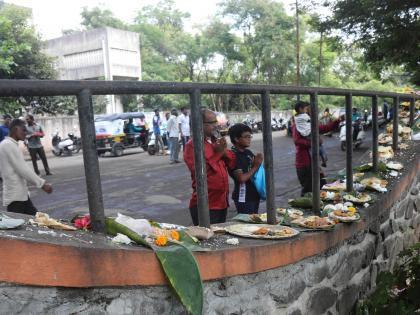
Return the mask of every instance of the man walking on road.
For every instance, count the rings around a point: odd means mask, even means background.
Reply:
[[[161,149],[161,154],[164,155],[165,153],[164,144],[162,139],[161,130],[162,123],[161,118],[159,114],[159,110],[157,109],[154,110],[155,114],[153,118],[153,132],[155,136],[155,139],[156,153],[159,154],[159,150]]]
[[[27,133],[26,138],[28,142],[28,147],[29,151],[32,161],[34,170],[37,175],[40,175],[40,172],[38,168],[37,161],[37,155],[41,158],[44,168],[46,175],[52,175],[49,168],[45,152],[42,144],[40,139],[45,136],[42,127],[35,123],[33,115],[27,115],[26,120],[28,125],[26,129],[27,129]]]
[[[226,221],[229,193],[229,186],[228,173],[227,169],[233,169],[235,165],[235,156],[233,152],[227,149],[227,143],[225,138],[218,139],[214,136],[217,131],[218,123],[215,112],[205,109],[202,110],[204,139],[203,138],[204,148],[204,152],[207,174],[208,197],[210,218],[210,224],[221,223]],[[194,225],[199,225],[198,218],[197,195],[195,173],[193,143],[191,139],[186,145],[184,155],[184,160],[191,173],[192,185],[193,191],[189,206],[190,212]]]
[[[52,193],[52,186],[46,183],[45,180],[36,175],[29,167],[25,161],[23,154],[17,142],[25,140],[25,124],[22,120],[16,119],[10,124],[9,136],[0,144],[0,170],[3,181],[3,205],[7,207],[7,211],[32,215],[36,214],[37,210],[32,203],[29,197],[29,192],[27,186],[27,181],[33,183],[36,187],[41,189],[48,193]]]
[[[171,111],[171,115],[167,125],[167,129],[169,137],[170,147],[170,164],[179,163],[180,163],[179,158],[179,132],[178,113],[176,109],[172,109]]]
[[[187,108],[182,106],[181,110],[182,114],[179,117],[179,127],[181,134],[182,143],[183,147],[183,151],[185,151],[185,146],[188,141],[189,141],[190,135],[190,119]]]

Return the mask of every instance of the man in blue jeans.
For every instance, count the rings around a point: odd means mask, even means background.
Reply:
[[[171,111],[171,115],[167,125],[167,129],[169,137],[170,147],[170,164],[179,163],[180,163],[178,155],[179,155],[179,135],[180,135],[178,119],[178,113],[176,109],[172,109]]]

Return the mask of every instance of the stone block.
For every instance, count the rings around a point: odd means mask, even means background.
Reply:
[[[381,234],[379,233],[376,238],[375,241],[375,255],[373,256],[377,257],[383,253],[383,239]]]
[[[332,255],[327,258],[326,263],[329,269],[328,274],[328,278],[330,278],[334,276],[342,266],[348,256],[348,250],[346,246],[345,246],[341,248],[340,249],[336,254]]]
[[[420,195],[417,195],[415,199],[414,197],[414,204],[417,212],[420,212]]]
[[[410,221],[406,220],[403,218],[399,219],[396,223],[398,224],[399,231],[401,231],[403,233],[408,229]]]
[[[404,235],[403,244],[403,248],[406,249],[415,243],[416,243],[416,239],[415,234],[414,236],[415,231],[410,229]]]
[[[390,220],[387,221],[381,224],[380,229],[382,237],[382,239],[386,239],[388,236],[392,234],[392,228],[390,222]]]
[[[416,229],[420,224],[420,214],[415,214],[411,220],[410,223],[410,227],[414,229]]]
[[[341,315],[345,315],[350,314],[359,297],[359,289],[358,285],[354,284],[353,284],[351,285],[350,285],[340,292],[337,302],[336,307],[337,312]]]
[[[403,217],[405,214],[406,209],[408,204],[409,199],[407,198],[405,199],[397,205],[396,209],[395,214],[396,219]]]
[[[305,289],[306,288],[306,284],[300,276],[296,276],[294,277],[286,277],[286,279],[279,279],[270,289],[270,295],[273,300],[278,304],[282,305],[287,304],[298,299]]]
[[[363,250],[364,251],[364,255],[362,263],[362,268],[366,268],[371,262],[375,256],[375,245],[374,241],[372,241],[367,243]]]
[[[311,287],[312,286],[319,283],[327,276],[328,272],[328,268],[327,264],[325,260],[322,260],[317,263],[311,264],[306,266],[305,271],[303,275],[303,278],[307,286]]]
[[[397,221],[393,219],[390,219],[390,223],[391,229],[393,234],[397,232],[399,229],[399,225]]]
[[[355,245],[361,243],[365,239],[366,233],[365,231],[360,231],[353,235],[353,236],[348,242],[349,245]]]
[[[307,302],[307,314],[314,315],[318,315],[325,314],[327,310],[335,304],[337,299],[338,294],[337,291],[329,287],[320,287],[318,288],[314,288],[309,294]]]
[[[371,268],[370,279],[370,289],[372,293],[373,291],[376,286],[376,280],[378,273],[378,265],[376,264],[372,264]]]
[[[380,233],[380,224],[379,220],[374,220],[370,223],[369,228],[369,233],[375,234],[375,235]]]
[[[302,315],[302,314],[301,310],[297,308],[293,308],[293,309],[287,312],[286,314],[289,315]]]
[[[384,257],[388,259],[394,259],[399,252],[403,249],[403,236],[395,235],[390,237],[384,241]]]
[[[405,215],[405,219],[407,219],[407,220],[412,218],[414,214],[414,201],[410,200],[409,201],[409,202],[407,206]]]

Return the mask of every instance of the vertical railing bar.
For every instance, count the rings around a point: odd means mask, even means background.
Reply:
[[[263,137],[264,163],[265,172],[266,190],[266,195],[267,223],[270,224],[277,224],[275,202],[275,189],[273,167],[273,149],[272,140],[271,117],[270,92],[266,90],[261,94],[262,106]]]
[[[310,94],[311,118],[311,152],[312,190],[312,204],[313,210],[315,214],[320,215],[321,211],[320,206],[320,176],[319,153],[319,128],[318,111],[317,96],[317,92]]]
[[[372,159],[373,171],[376,172],[378,168],[378,96],[376,95],[372,97],[372,109],[371,107],[372,113]]]
[[[411,127],[413,127],[414,123],[415,104],[415,100],[413,95],[413,98],[410,99],[410,105],[409,110],[410,108],[409,125]]]
[[[198,218],[199,226],[210,228],[210,217],[208,199],[208,192],[207,181],[206,166],[204,152],[204,145],[203,141],[204,137],[203,124],[203,120],[201,110],[201,90],[195,89],[190,94],[191,116],[192,136],[194,151],[194,161],[197,198]]]
[[[345,96],[346,104],[346,190],[350,193],[353,189],[353,174],[352,163],[353,143],[352,110],[352,94],[350,93]]]
[[[96,145],[96,138],[92,100],[92,96],[90,90],[84,89],[77,95],[78,107],[78,112],[82,144],[84,165],[86,181],[90,217],[92,230],[98,232],[105,233],[105,219],[103,199],[99,163]]]
[[[395,96],[393,100],[393,133],[392,146],[394,153],[395,154],[398,148],[398,129],[399,119],[398,115],[399,109],[399,96]]]

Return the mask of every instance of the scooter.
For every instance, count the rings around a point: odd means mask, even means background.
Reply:
[[[56,133],[52,135],[52,153],[56,156],[60,156],[63,154],[71,155],[74,153],[78,153],[81,149],[81,140],[72,133],[68,133],[68,138],[64,139],[60,139],[62,138],[59,136],[58,130]]]
[[[357,134],[356,139],[353,143],[353,147],[354,149],[359,148],[365,139],[366,137],[366,133],[365,131],[366,127],[366,123],[358,121],[352,123],[352,132],[354,132],[356,124],[357,125],[359,126],[359,130]],[[344,121],[340,123],[340,134],[339,136],[341,144],[340,146],[342,151],[346,151],[346,122]]]

